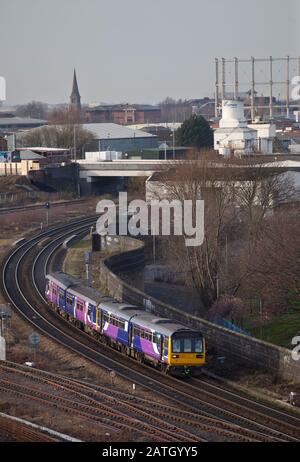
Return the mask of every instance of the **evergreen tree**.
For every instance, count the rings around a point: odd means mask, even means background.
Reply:
[[[186,120],[182,125],[176,132],[176,140],[177,146],[184,146],[200,148],[209,148],[213,147],[213,131],[209,124],[203,116],[198,116],[194,115]]]

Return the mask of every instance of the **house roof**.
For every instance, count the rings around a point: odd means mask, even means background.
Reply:
[[[20,152],[20,159],[23,160],[43,160],[44,158],[43,156],[35,152],[29,150],[23,151],[22,149]]]

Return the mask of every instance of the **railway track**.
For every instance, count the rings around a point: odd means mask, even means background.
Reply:
[[[209,391],[201,381],[189,383],[180,381],[170,377],[162,375],[152,368],[141,365],[111,349],[102,345],[99,349],[99,343],[87,334],[78,330],[51,311],[46,304],[43,295],[45,273],[51,265],[53,270],[59,269],[60,260],[54,258],[63,242],[69,235],[87,230],[95,219],[93,217],[50,230],[24,243],[7,258],[3,270],[3,287],[9,300],[22,315],[50,337],[95,363],[109,370],[113,369],[120,376],[151,391],[156,390],[157,395],[166,398],[186,413],[186,417],[191,420],[191,414],[196,415],[199,424],[204,424],[204,419],[211,419],[211,428],[232,432],[237,440],[282,441],[300,441],[299,425],[300,420],[285,413],[264,405],[263,409],[259,408],[260,404],[252,400],[236,395],[222,394],[221,390]],[[37,252],[37,243],[49,236],[53,239]],[[24,278],[24,274],[28,274],[31,265],[32,269],[30,278]]]
[[[61,439],[52,437],[46,434],[42,431],[32,427],[25,423],[19,421],[13,420],[8,416],[0,415],[0,433],[5,437],[9,438],[10,442],[12,440],[22,442],[58,442],[62,441]]]
[[[207,441],[199,436],[199,431],[216,434],[223,438],[233,441],[236,439],[236,432],[241,430],[233,425],[226,425],[218,420],[201,416],[200,414],[189,412],[151,400],[152,401],[114,390],[110,390],[89,383],[60,376],[59,375],[29,368],[11,363],[0,364],[2,376],[7,373],[11,380],[11,374],[20,376],[37,384],[54,386],[56,390],[63,390],[68,392],[76,402],[78,398],[92,406],[101,410],[102,414],[108,412],[109,417],[113,419],[112,408],[122,414],[134,415],[135,419],[140,419],[143,425],[146,422],[151,424],[156,429],[163,431],[165,436],[162,441],[166,441],[169,432],[172,439],[176,433],[176,440],[188,437],[188,441]],[[259,438],[253,439],[253,433],[245,431],[240,436],[240,441],[259,441]],[[189,434],[186,430],[182,431],[182,428],[189,429]],[[105,406],[98,404],[106,402]]]
[[[3,215],[11,213],[20,212],[38,209],[43,209],[44,207],[44,203],[37,203],[39,204],[34,204],[21,206],[3,207],[0,206],[0,215]],[[85,199],[74,199],[74,200],[55,202],[51,202],[51,208],[53,208],[66,205],[79,204],[85,201],[83,200]]]

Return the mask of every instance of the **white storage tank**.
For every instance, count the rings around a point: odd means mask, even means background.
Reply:
[[[221,119],[218,127],[223,128],[247,127],[247,121],[244,115],[244,104],[242,101],[234,100],[223,100],[222,105],[222,119]]]

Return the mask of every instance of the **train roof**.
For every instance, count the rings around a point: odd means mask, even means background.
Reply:
[[[141,313],[145,313],[144,309],[138,306],[133,305],[124,303],[120,303],[116,301],[112,300],[113,301],[100,303],[100,308],[126,321],[128,321],[135,316],[140,314]]]
[[[49,274],[48,275],[47,273],[46,278],[51,281],[63,288],[66,289],[72,286],[78,285],[82,282],[80,280],[66,273],[62,272],[54,272]]]
[[[167,336],[172,336],[175,332],[184,331],[191,331],[191,329],[176,321],[171,319],[155,317],[152,313],[144,312],[143,314],[139,315],[132,320],[133,324],[137,325]]]
[[[161,334],[167,336],[172,336],[175,332],[193,331],[193,330],[182,324],[171,319],[163,318],[159,318],[148,312],[142,307],[137,306],[126,303],[121,303],[115,300],[111,297],[103,294],[92,287],[84,283],[83,281],[63,272],[54,272],[45,277],[61,287],[78,296],[94,304],[100,304],[100,308],[126,321],[132,320],[133,323],[138,326]]]
[[[81,280],[81,283],[75,285],[68,288],[68,292],[86,300],[87,301],[94,304],[98,304],[104,301],[113,301],[112,297],[105,295],[97,290],[91,286],[84,284]]]

